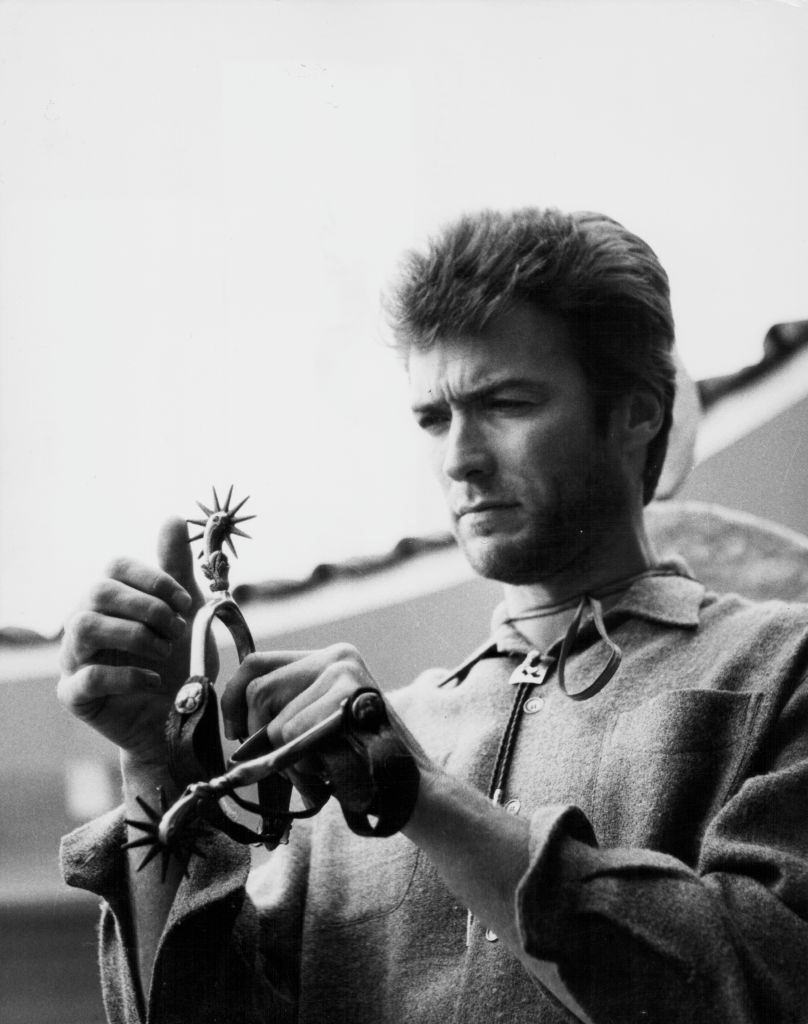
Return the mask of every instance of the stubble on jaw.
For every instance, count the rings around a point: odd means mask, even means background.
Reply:
[[[466,536],[460,524],[455,524],[455,534],[460,547],[473,570],[483,577],[514,585],[542,582],[568,574],[586,576],[597,570],[605,543],[626,520],[626,499],[615,478],[613,469],[604,455],[590,463],[583,478],[577,482],[574,494],[564,494],[562,486],[558,486],[549,507],[538,513],[517,536],[509,537],[503,532],[491,531],[488,535]]]

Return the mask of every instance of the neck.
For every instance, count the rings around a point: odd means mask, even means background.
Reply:
[[[594,594],[626,579],[626,589],[630,579],[651,567],[657,559],[645,530],[641,512],[636,521],[600,539],[596,551],[588,551],[558,572],[541,579],[522,584],[505,584],[504,595],[508,616],[518,619],[518,628],[539,650],[544,649],[563,633],[573,618],[579,600],[585,593]],[[624,587],[603,597],[603,605],[606,609],[620,599]]]

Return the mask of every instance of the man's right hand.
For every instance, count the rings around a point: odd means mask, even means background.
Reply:
[[[77,611],[66,622],[60,658],[62,673],[56,693],[66,708],[121,748],[123,763],[136,770],[154,770],[166,766],[165,724],[171,701],[189,673],[190,618],[204,600],[193,576],[193,560],[185,522],[174,518],[163,526],[158,540],[158,570],[133,560],[118,559],[109,567],[108,576],[93,587]]]

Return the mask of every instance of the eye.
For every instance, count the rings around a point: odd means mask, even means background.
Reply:
[[[499,397],[490,399],[487,403],[488,408],[495,411],[510,412],[516,412],[525,411],[531,408],[533,403],[524,399]]]
[[[439,433],[448,428],[450,420],[450,414],[436,411],[432,412],[426,412],[417,416],[416,421],[419,428],[424,431],[431,434]]]

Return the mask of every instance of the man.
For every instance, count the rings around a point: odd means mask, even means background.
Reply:
[[[119,850],[126,835],[120,811],[67,837],[64,854],[67,878],[105,896],[101,953],[110,1018],[137,1020],[145,996],[150,1020],[449,1021],[802,1021],[808,1019],[808,832],[805,809],[808,778],[808,615],[805,608],[711,596],[680,564],[658,564],[642,523],[664,460],[673,399],[672,326],[666,275],[648,245],[603,215],[524,210],[462,218],[407,264],[390,307],[410,378],[413,410],[441,480],[458,542],[475,570],[505,584],[492,642],[455,673],[429,672],[391,698],[400,733],[420,768],[420,787],[414,811],[400,834],[384,841],[352,835],[333,800],[311,823],[300,824],[243,893],[248,861],[243,849],[212,833],[188,880],[159,885],[154,869],[136,875]],[[185,620],[199,600],[182,523],[162,534],[159,571],[122,559],[66,627],[60,699],[120,746],[126,809],[137,818],[136,796],[171,788],[162,726],[170,699],[187,672]],[[229,736],[242,736],[267,723],[276,744],[297,736],[361,686],[375,685],[357,650],[340,644],[324,651],[258,653],[245,661],[223,691],[222,708]],[[99,651],[122,652],[131,665],[109,666]],[[296,768],[302,787],[317,764]]]

